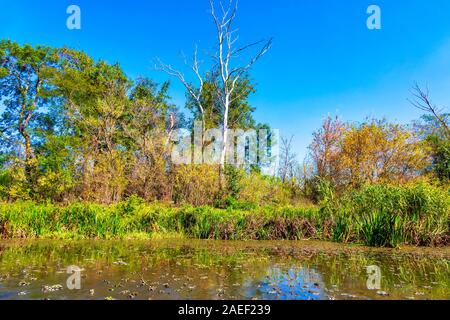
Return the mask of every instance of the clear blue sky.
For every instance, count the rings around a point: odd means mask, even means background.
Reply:
[[[450,1],[443,0],[241,0],[237,23],[242,43],[274,36],[274,47],[252,70],[251,75],[257,84],[258,91],[250,100],[257,108],[256,117],[258,121],[268,123],[286,136],[294,134],[296,150],[300,158],[304,156],[312,134],[327,114],[338,114],[345,120],[354,121],[363,120],[365,116],[386,117],[390,120],[406,123],[421,115],[408,104],[409,89],[414,81],[429,85],[436,103],[450,106]],[[175,66],[184,66],[178,54],[182,51],[189,55],[196,43],[203,49],[211,49],[214,43],[213,27],[208,11],[208,0],[129,0],[125,1],[103,0],[50,0],[46,1],[24,0],[0,0],[0,38],[7,38],[23,43],[59,46],[67,45],[85,51],[96,58],[101,58],[111,62],[119,62],[131,77],[148,76],[158,81],[167,79],[166,75],[153,70],[153,58],[158,57]],[[69,31],[66,27],[66,8],[72,4],[79,5],[82,11],[82,31]],[[382,11],[382,30],[369,31],[366,27],[366,9],[371,4],[378,4]],[[170,92],[178,105],[183,105],[184,92],[181,86],[174,82]]]

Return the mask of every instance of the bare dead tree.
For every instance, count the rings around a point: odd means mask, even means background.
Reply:
[[[424,90],[416,83],[412,89],[411,92],[414,97],[414,100],[409,100],[412,105],[418,109],[430,114],[440,123],[442,127],[445,131],[447,136],[450,137],[450,129],[445,115],[444,114],[444,108],[438,108],[431,100],[428,87]]]
[[[288,178],[293,176],[295,168],[294,168],[297,164],[296,160],[296,156],[292,150],[293,146],[293,142],[294,136],[291,136],[289,139],[284,137],[281,138],[281,150],[280,173],[280,177],[284,183],[288,180]]]
[[[205,109],[203,105],[202,99],[203,93],[204,81],[201,75],[200,68],[201,63],[198,59],[198,50],[196,46],[193,56],[191,65],[188,63],[186,58],[184,58],[185,65],[188,65],[198,79],[198,90],[187,80],[182,72],[174,68],[169,64],[163,63],[158,57],[156,65],[156,69],[166,72],[167,74],[176,78],[181,82],[186,89],[188,93],[192,98],[195,102],[199,112],[201,116],[202,126],[202,135],[201,133],[202,148],[204,144],[204,132],[206,128]]]
[[[230,107],[234,101],[240,98],[240,95],[235,92],[239,81],[259,59],[267,53],[272,45],[272,39],[265,41],[263,40],[241,46],[236,46],[239,37],[235,35],[237,31],[233,29],[233,25],[236,15],[238,7],[238,0],[229,0],[228,5],[224,6],[223,1],[219,0],[218,5],[220,8],[218,13],[214,0],[210,0],[211,15],[216,29],[217,37],[216,53],[211,56],[214,63],[214,73],[218,74],[218,84],[215,88],[214,97],[215,95],[221,108],[222,124],[222,140],[220,158],[221,169],[222,173],[225,166],[228,144],[229,120]],[[164,71],[168,74],[177,78],[184,86],[196,103],[202,117],[202,123],[203,127],[202,136],[202,141],[204,145],[203,133],[205,129],[205,109],[203,105],[203,90],[205,82],[201,75],[200,66],[196,49],[194,53],[192,64],[190,66],[199,81],[199,89],[197,90],[186,79],[183,73],[177,70],[170,65],[164,63],[158,59],[157,69]],[[246,64],[241,65],[233,63],[240,56],[253,49],[257,49],[256,53],[248,58]]]
[[[236,30],[233,29],[233,24],[237,13],[238,5],[238,0],[230,0],[227,7],[224,7],[222,0],[219,1],[220,10],[220,14],[217,14],[216,7],[213,0],[210,0],[211,15],[215,24],[217,35],[217,51],[213,58],[217,65],[221,84],[218,88],[217,94],[219,98],[223,113],[222,126],[222,142],[220,162],[222,170],[224,168],[226,160],[228,141],[229,115],[230,106],[236,97],[233,98],[233,94],[236,89],[238,82],[257,61],[268,52],[272,45],[272,39],[265,41],[259,41],[239,47],[235,47],[239,37],[235,36]],[[233,65],[233,60],[254,47],[260,47],[255,56],[250,57],[246,65]]]
[[[168,146],[172,138],[173,133],[175,128],[175,115],[172,111],[172,113],[170,113],[169,124],[169,129],[167,135],[166,147],[167,146]]]

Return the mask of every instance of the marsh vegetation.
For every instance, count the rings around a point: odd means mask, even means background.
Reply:
[[[315,242],[255,242],[187,241],[179,240],[128,241],[39,241],[3,242],[0,246],[0,298],[7,299],[227,299],[340,299],[449,299],[449,249],[372,249]],[[80,290],[70,290],[66,287],[67,269],[71,264],[82,268]],[[376,265],[381,269],[380,289],[368,287],[367,266]]]

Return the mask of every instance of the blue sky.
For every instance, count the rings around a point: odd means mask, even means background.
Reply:
[[[251,97],[252,104],[257,107],[256,116],[258,121],[268,123],[286,136],[295,135],[295,147],[300,159],[304,156],[313,132],[327,114],[338,115],[349,121],[362,121],[366,116],[385,117],[390,120],[406,123],[420,116],[420,112],[412,108],[408,102],[409,89],[415,81],[429,86],[436,103],[450,106],[450,1],[446,0],[263,0],[240,0],[240,11],[235,25],[239,28],[241,44],[273,36],[274,47],[250,72],[257,85],[257,93]],[[130,77],[148,76],[158,81],[165,81],[168,76],[153,69],[153,58],[158,57],[174,66],[183,67],[180,52],[191,53],[196,43],[204,51],[212,50],[214,43],[214,31],[208,11],[208,0],[129,0],[125,1],[103,0],[54,0],[42,1],[20,0],[0,0],[0,38],[7,38],[23,43],[69,46],[83,50],[96,58],[120,63]],[[81,7],[82,14],[82,29],[69,31],[66,27],[66,8],[73,3]],[[382,9],[382,29],[370,31],[366,26],[366,8],[373,3]],[[184,89],[173,80],[171,94],[176,104],[183,105]]]

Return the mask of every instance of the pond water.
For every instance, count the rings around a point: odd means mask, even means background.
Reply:
[[[374,249],[309,241],[283,242],[235,242],[176,240],[154,240],[146,241],[0,241],[0,299],[189,299],[239,299],[248,300],[279,299],[302,300],[337,299],[450,299],[450,248],[430,249]],[[67,274],[69,266],[77,266],[79,272]]]

